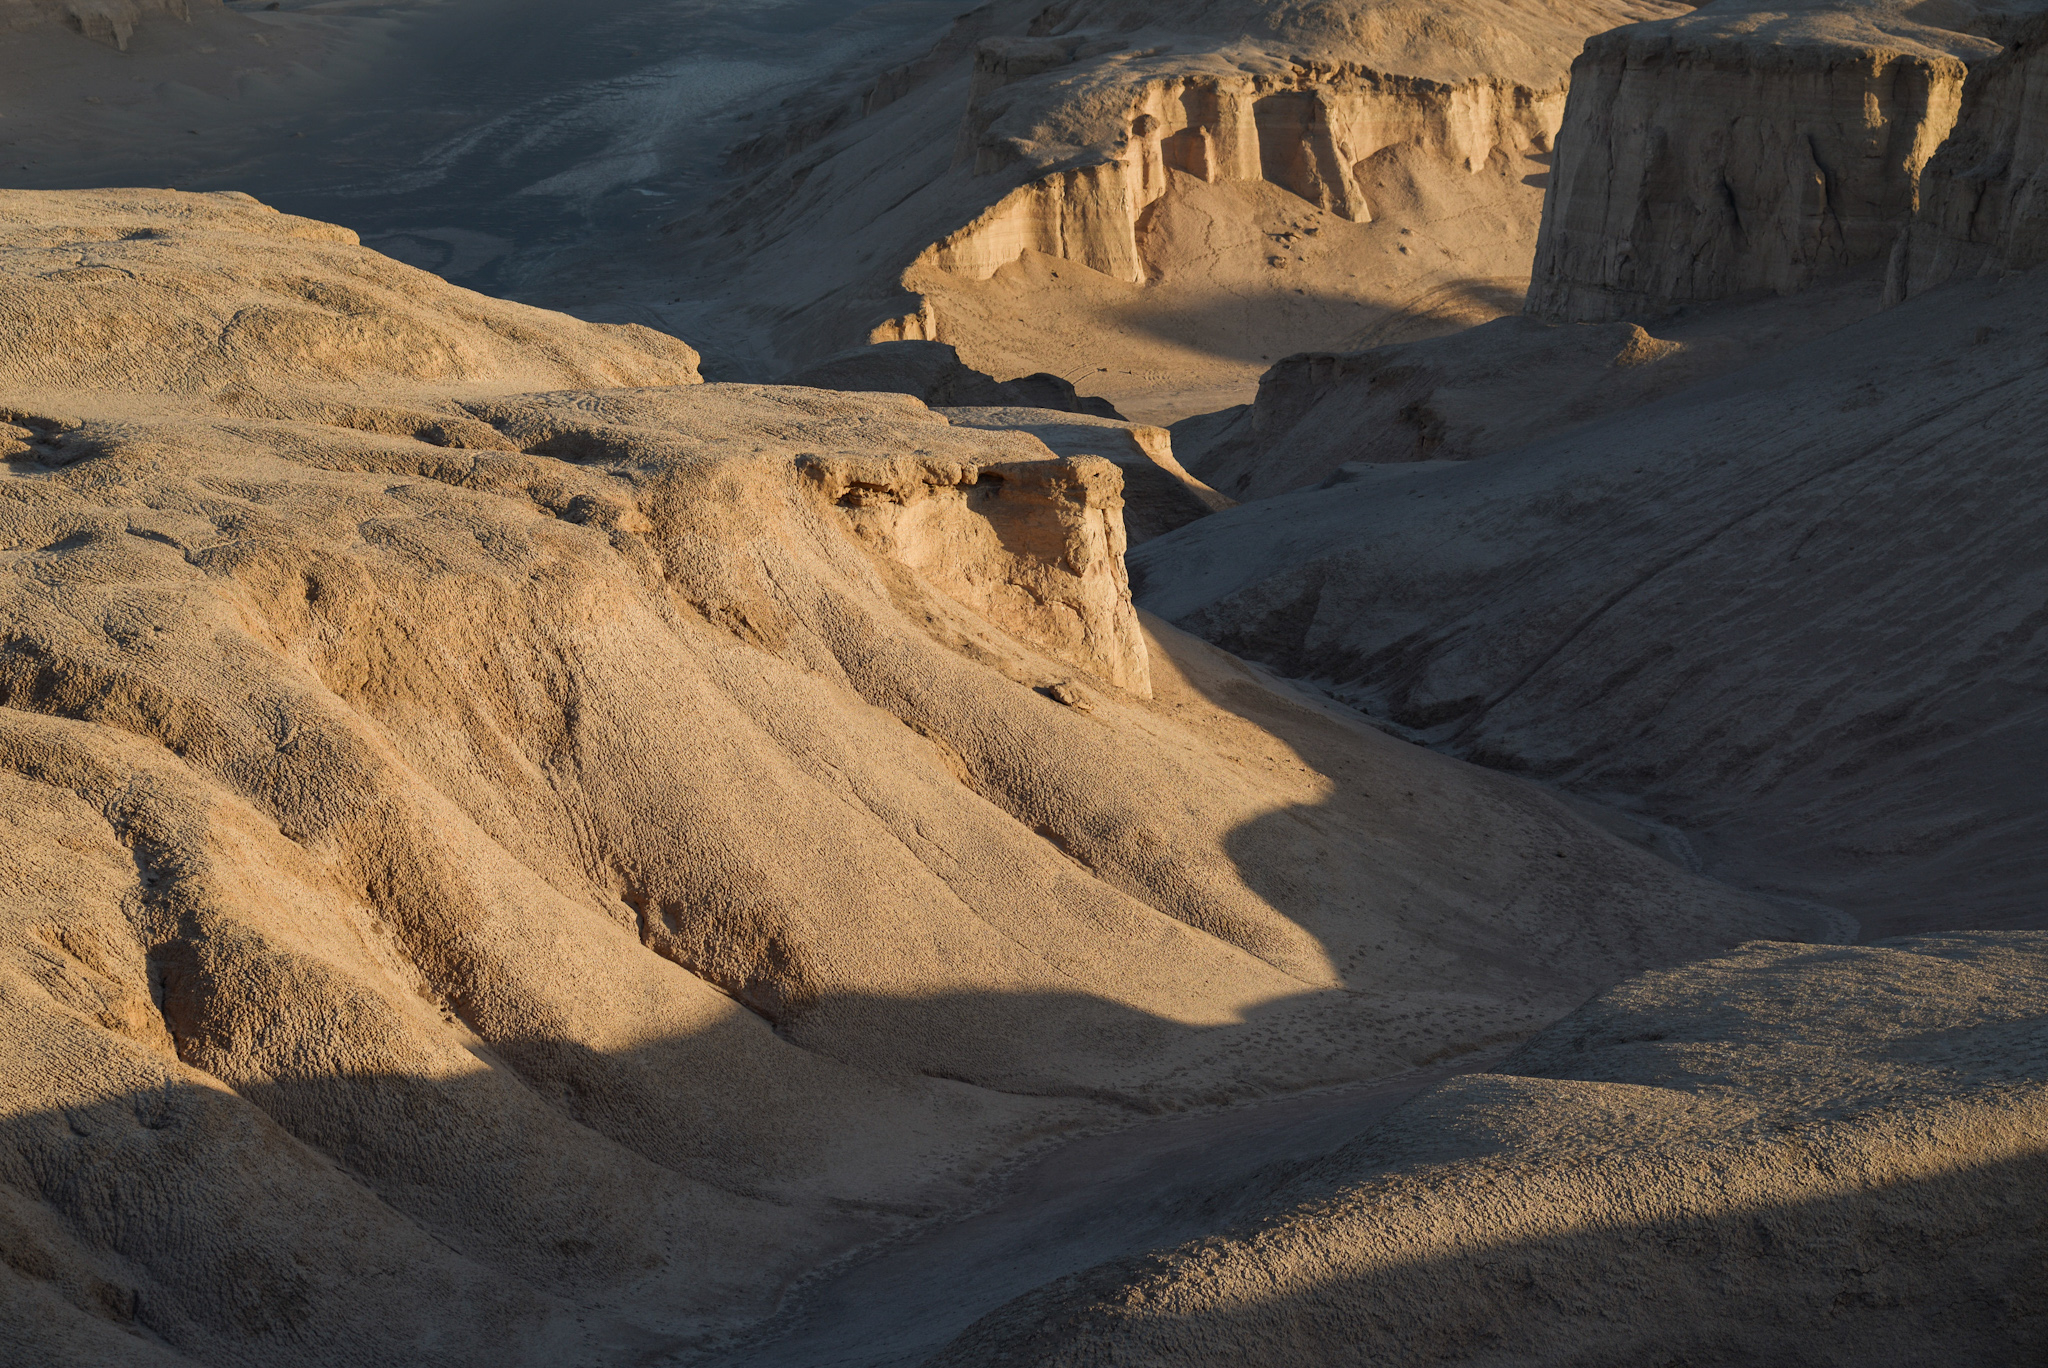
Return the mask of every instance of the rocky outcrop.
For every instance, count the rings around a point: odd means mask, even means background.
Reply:
[[[1887,291],[1893,300],[1903,299],[1955,278],[2028,269],[2048,260],[2048,56],[2048,16],[2019,26],[2004,53],[1971,72],[1955,130],[1928,167],[1922,183],[1920,211],[1901,234],[1892,258]]]
[[[1680,12],[1673,0],[1588,0],[1516,10],[1485,1],[1351,0],[1280,6],[1243,0],[1184,5],[999,0],[964,17],[926,59],[897,65],[857,103],[841,84],[789,102],[785,134],[768,129],[749,142],[750,180],[699,217],[673,224],[678,271],[764,326],[791,368],[863,341],[940,340],[987,373],[1084,374],[1126,414],[1156,423],[1208,406],[1186,392],[1244,391],[1273,358],[1307,346],[1339,348],[1436,334],[1520,308],[1569,61],[1590,32]]]
[[[1960,8],[1943,29],[1882,4],[1750,14],[1723,2],[1689,16],[1598,34],[1573,66],[1572,87],[1536,253],[1528,310],[1547,319],[1589,321],[1657,315],[1690,303],[1799,290],[1830,276],[1883,262],[1918,203],[1920,175],[1956,121],[1967,66],[1998,51],[1991,40],[1962,31],[1976,16]]]
[[[904,458],[804,458],[798,463],[861,541],[921,575],[926,581],[1037,648],[1143,698],[1151,695],[1149,664],[1126,578],[1121,472],[1101,457],[1084,457],[977,465]]]
[[[1427,158],[1471,174],[1492,161],[1547,153],[1564,109],[1562,88],[1533,89],[1497,78],[1477,78],[1454,85],[1351,65],[1299,62],[1271,76],[1160,76],[1127,91],[1121,129],[1096,131],[1110,145],[1102,159],[1040,176],[1004,196],[971,223],[925,250],[918,263],[981,280],[1028,251],[1074,262],[1114,279],[1141,282],[1148,277],[1140,244],[1146,212],[1169,192],[1175,172],[1206,184],[1267,181],[1347,221],[1368,222],[1374,215],[1365,186],[1373,182],[1374,160],[1390,153]],[[1091,44],[1042,40],[983,42],[976,54],[976,87],[963,136],[976,175],[989,175],[1033,156],[1040,140],[1015,131],[1020,122],[1048,116],[1029,102],[1021,108],[996,98],[1012,84],[1078,62]]]
[[[1236,503],[1188,473],[1174,455],[1170,431],[1155,426],[1021,407],[956,407],[944,411],[954,425],[1028,433],[1062,457],[1096,456],[1115,463],[1123,478],[1123,520],[1129,545],[1135,546]]]
[[[2048,1114],[2040,1063],[2048,1054],[2048,935],[1972,933],[1825,950],[1754,943],[1722,958],[1636,980],[1588,1004],[1496,1069],[1443,1084],[1297,1176],[1257,1214],[1212,1237],[1065,1278],[986,1317],[928,1364],[1076,1368],[1158,1363],[1197,1368],[1290,1363],[1516,1365],[1534,1368],[1654,1362],[1935,1365],[2027,1361],[2048,1352],[2048,1329],[2034,1311],[2039,1232],[2048,1224],[2048,1159],[2035,1139]]]

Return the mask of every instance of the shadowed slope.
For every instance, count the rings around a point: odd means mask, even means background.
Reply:
[[[1608,798],[1627,796],[1651,815],[1703,833],[1708,868],[1734,880],[1836,904],[1864,919],[1871,934],[1968,925],[2035,925],[2045,887],[2039,791],[2048,726],[2040,701],[2042,501],[2037,473],[2047,392],[2037,364],[2038,314],[2048,282],[2037,275],[1932,294],[1761,365],[1553,438],[1473,462],[1360,467],[1353,482],[1240,506],[1145,544],[1131,559],[1147,607],[1223,645],[1328,683],[1335,695],[1451,750]]]
[[[1767,945],[1627,983],[1549,1030],[1495,1073],[1446,1082],[1323,1161],[1230,1231],[1143,1258],[1111,1263],[1045,1288],[986,1318],[928,1364],[1119,1365],[1326,1364],[1619,1365],[1649,1362],[1926,1365],[2030,1360],[2048,1344],[2038,1293],[2048,1155],[2041,1142],[2048,1045],[2039,1021],[2048,999],[2048,948],[2039,934],[1963,934],[1848,949]]]

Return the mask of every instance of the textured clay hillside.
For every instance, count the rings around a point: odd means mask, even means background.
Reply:
[[[2048,936],[1970,933],[1828,949],[1765,945],[1628,983],[1559,1023],[1495,1071],[1446,1083],[1300,1175],[1259,1215],[1213,1237],[1062,1280],[985,1318],[929,1363],[935,1368],[1003,1363],[1042,1368],[1187,1368],[1250,1364],[1417,1364],[1600,1368],[1649,1363],[1915,1366],[2036,1361],[2048,1347],[2038,1279],[2048,1170],[2038,1139],[2048,1112]]]
[[[0,822],[0,1089],[0,1346],[11,1363],[597,1365],[658,1356],[765,1313],[798,1273],[952,1203],[992,1161],[1062,1130],[1388,1072],[1526,1034],[1636,969],[1817,925],[1698,880],[1590,826],[1537,788],[1402,744],[1270,685],[1225,655],[1133,613],[1123,579],[1119,467],[1049,446],[987,411],[956,425],[911,397],[697,384],[693,353],[674,340],[481,299],[239,196],[0,194]]]

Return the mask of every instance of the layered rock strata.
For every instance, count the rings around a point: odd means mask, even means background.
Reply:
[[[1176,173],[1203,183],[1267,182],[1346,221],[1369,222],[1374,216],[1367,189],[1384,165],[1398,158],[1424,158],[1471,174],[1491,163],[1547,153],[1564,111],[1562,88],[1534,89],[1487,76],[1453,84],[1389,74],[1356,65],[1301,62],[1269,75],[1152,77],[1125,91],[1121,129],[1088,130],[1108,145],[1100,159],[1040,176],[1008,193],[966,226],[926,249],[914,264],[982,280],[1029,251],[1076,263],[1113,279],[1141,283],[1150,275],[1141,241],[1148,211],[1169,193]],[[1091,52],[1089,43],[1036,40],[1025,45],[990,39],[976,51],[976,88],[963,131],[974,173],[985,176],[1033,157],[1044,130],[1014,131],[1018,123],[1045,111],[1013,105],[996,97],[1012,83],[1073,65]]]
[[[1688,16],[1598,34],[1577,61],[1536,254],[1528,310],[1552,320],[1598,321],[1661,314],[1687,304],[1762,293],[1791,293],[1833,275],[1883,262],[1919,202],[1920,175],[1957,120],[1968,63],[1990,59],[1999,45],[1971,32],[1975,11],[1943,15],[1944,28],[1891,6],[1821,7],[1754,13],[1722,3]]]

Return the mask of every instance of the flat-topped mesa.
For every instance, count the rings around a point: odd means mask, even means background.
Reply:
[[[1990,40],[1913,21],[1881,4],[1757,14],[1715,3],[1689,16],[1621,29],[1591,38],[1577,61],[1539,237],[1527,311],[1557,321],[1602,321],[1660,314],[1686,304],[1768,292],[1787,293],[1882,260],[1918,204],[1921,173],[1956,121],[1968,64],[1998,51]]]
[[[2006,51],[1971,72],[1954,132],[1925,170],[1919,211],[1900,236],[1890,263],[1886,298],[1894,303],[1955,278],[2027,269],[2048,259],[2048,144],[2048,16],[2038,16],[2016,31]]]
[[[1379,159],[1421,156],[1471,174],[1506,158],[1546,154],[1565,111],[1562,84],[1535,88],[1498,76],[1481,76],[1454,83],[1381,72],[1357,64],[1297,61],[1257,74],[1185,74],[1154,77],[1124,91],[1127,103],[1112,127],[1097,133],[1106,147],[1015,188],[970,223],[927,249],[917,263],[982,280],[1029,250],[1076,262],[1115,279],[1140,283],[1150,276],[1145,261],[1146,212],[1168,193],[1175,172],[1208,184],[1268,181],[1349,222],[1370,222],[1375,212],[1367,192]],[[1039,142],[1019,134],[997,97],[1008,85],[1075,63],[1092,52],[1086,44],[1045,39],[993,39],[977,49],[975,97],[962,128],[961,158],[979,175],[995,174],[1039,152]]]

